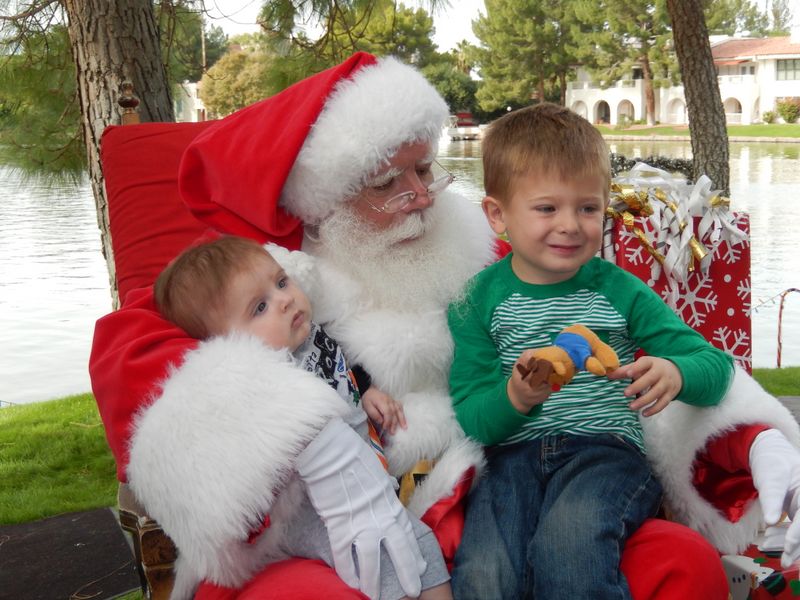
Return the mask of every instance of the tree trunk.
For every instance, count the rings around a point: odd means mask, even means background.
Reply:
[[[705,173],[711,180],[716,188],[729,196],[729,149],[725,117],[703,12],[701,0],[667,0],[667,6],[672,22],[673,36],[683,82],[687,108],[693,156],[693,175],[695,180]]]
[[[643,77],[643,83],[645,95],[646,115],[646,121],[649,126],[653,126],[656,124],[655,113],[655,99],[652,70],[647,55],[643,55],[641,62]]]
[[[159,33],[151,0],[62,0],[68,16],[68,28],[77,76],[77,88],[82,118],[82,131],[88,158],[88,170],[95,201],[103,251],[108,267],[113,308],[119,307],[119,300],[104,184],[99,154],[100,137],[106,126],[120,123],[120,110],[117,104],[120,84],[125,80],[132,81],[137,94],[141,98],[140,112],[144,121],[174,121],[174,114],[166,72],[161,59]]]

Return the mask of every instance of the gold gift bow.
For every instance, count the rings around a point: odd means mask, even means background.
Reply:
[[[616,220],[621,222],[624,228],[634,234],[646,251],[656,260],[663,265],[665,258],[652,244],[642,229],[635,226],[635,215],[628,211],[624,211],[620,212],[614,209],[609,206],[606,210],[606,215]]]
[[[656,249],[643,230],[635,226],[635,216],[649,217],[655,213],[651,205],[651,196],[666,206],[672,213],[672,218],[677,219],[679,210],[677,205],[669,200],[665,192],[659,188],[648,190],[633,191],[629,186],[622,187],[617,183],[612,183],[611,189],[612,195],[612,204],[622,203],[628,210],[619,210],[609,206],[605,212],[608,216],[621,222],[623,227],[635,235],[647,252],[663,266],[666,257]],[[692,257],[700,263],[709,253],[708,249],[698,240],[696,236],[692,234],[688,243]],[[712,207],[729,206],[730,200],[716,196],[710,200]],[[678,222],[679,233],[683,231],[688,223],[684,220]],[[694,261],[689,261],[687,268],[690,273],[694,270]]]

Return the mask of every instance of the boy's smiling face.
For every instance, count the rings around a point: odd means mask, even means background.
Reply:
[[[598,175],[587,175],[571,179],[563,179],[552,173],[544,174],[534,172],[514,178],[511,197],[503,201],[487,196],[483,201],[483,209],[494,231],[499,234],[506,232],[513,249],[511,262],[514,273],[523,281],[534,284],[550,284],[562,282],[574,276],[582,265],[588,262],[599,250],[602,242],[603,220],[608,194],[604,178]]]

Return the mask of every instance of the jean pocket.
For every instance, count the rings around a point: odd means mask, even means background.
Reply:
[[[627,449],[633,450],[637,455],[643,458],[645,457],[644,452],[632,441],[626,437],[620,434],[614,433],[605,434],[621,445]]]

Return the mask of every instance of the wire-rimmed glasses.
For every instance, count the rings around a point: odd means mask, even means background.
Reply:
[[[366,188],[365,200],[370,207],[377,212],[390,214],[398,212],[402,210],[407,206],[417,197],[418,193],[410,190],[394,195],[387,199],[381,204],[380,192],[374,188]],[[441,171],[426,188],[425,192],[428,196],[433,197],[437,194],[442,191],[455,180],[455,176],[442,166],[441,164],[434,160],[432,164],[437,166]]]

